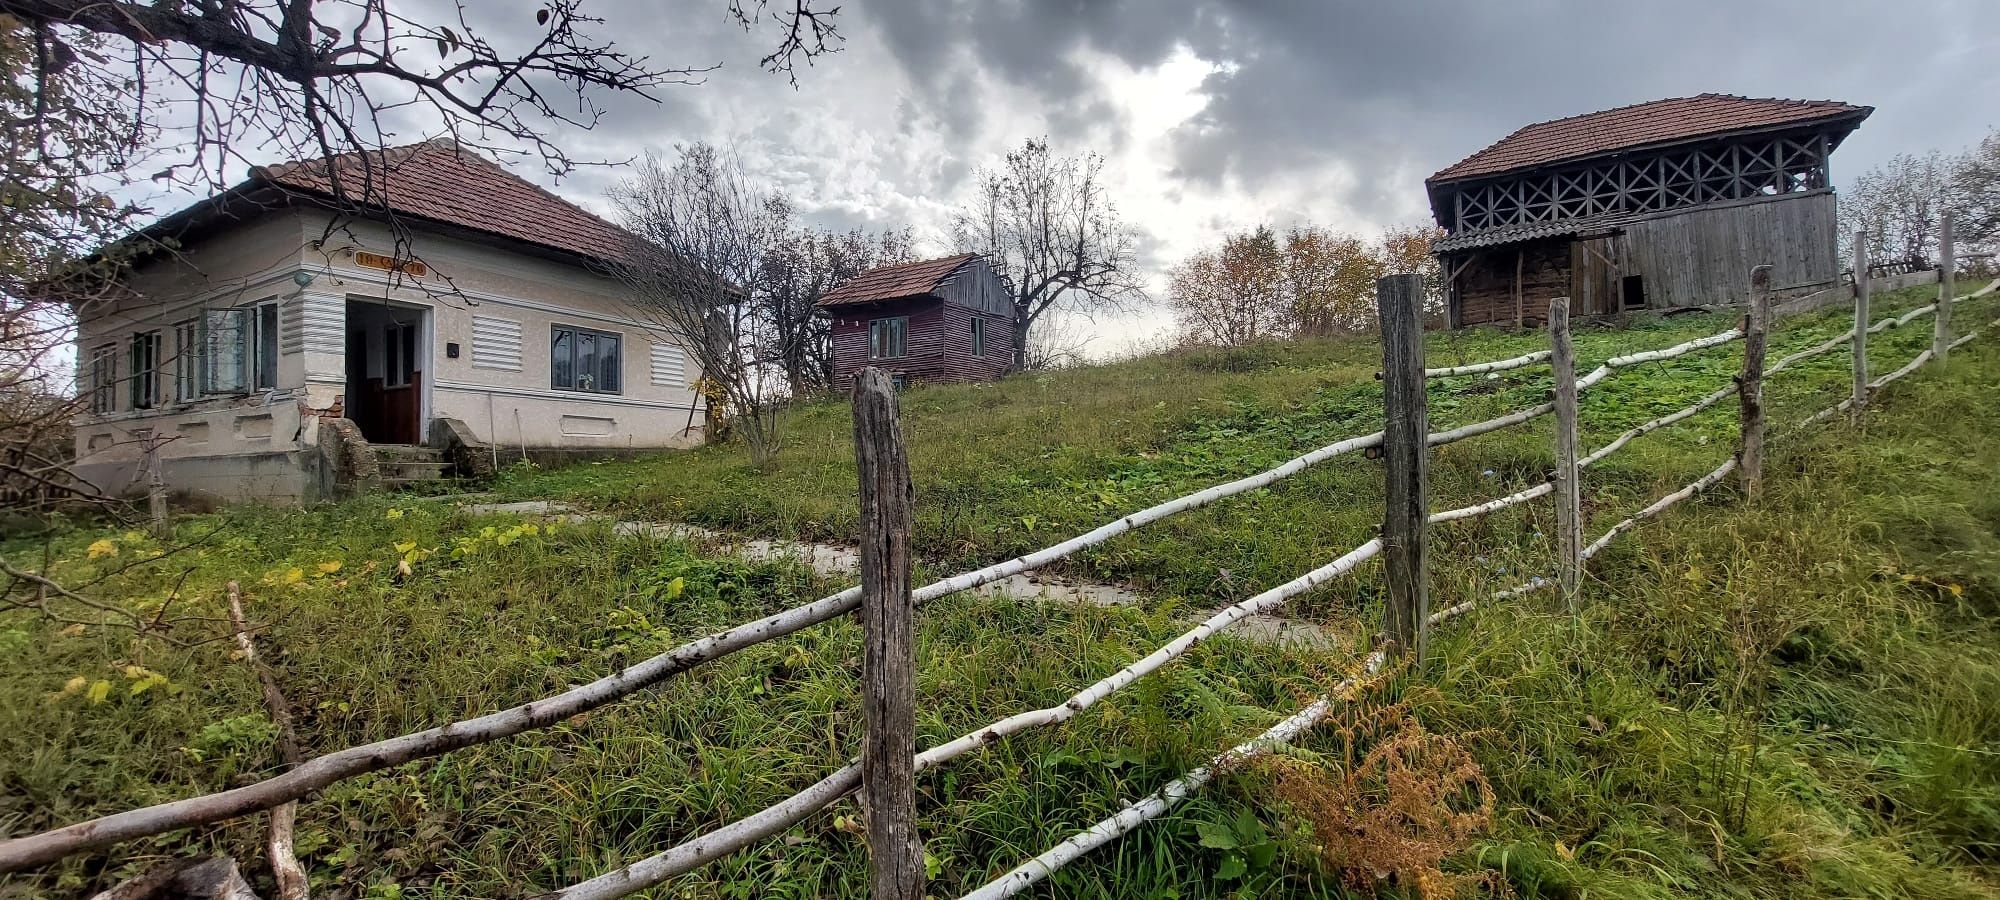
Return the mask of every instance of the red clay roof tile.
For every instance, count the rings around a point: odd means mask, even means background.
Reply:
[[[497,163],[446,140],[434,140],[368,154],[350,153],[329,158],[340,173],[341,191],[363,204],[600,260],[620,259],[633,238],[629,233],[505,169]],[[253,171],[253,179],[325,197],[335,195],[327,158],[263,167]]]
[[[1747,129],[1792,124],[1872,112],[1872,108],[1833,101],[1754,98],[1720,94],[1703,94],[1693,97],[1664,99],[1528,125],[1429,177],[1432,183],[1502,173],[1629,148],[1672,142]]]

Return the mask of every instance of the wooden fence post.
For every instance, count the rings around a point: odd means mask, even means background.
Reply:
[[[1854,231],[1852,256],[1855,275],[1854,289],[1854,334],[1852,342],[1852,368],[1853,382],[1850,403],[1850,421],[1858,427],[1863,421],[1864,408],[1868,400],[1869,369],[1866,356],[1868,332],[1870,325],[1870,280],[1867,273],[1869,264],[1867,241],[1866,229]]]
[[[1771,292],[1770,283],[1771,265],[1758,265],[1751,272],[1752,294],[1750,308],[1743,325],[1745,346],[1743,368],[1738,378],[1740,411],[1740,437],[1738,453],[1739,473],[1746,496],[1753,501],[1761,497],[1764,435],[1763,380],[1768,322],[1770,318]]]
[[[1940,231],[1939,295],[1934,320],[1932,363],[1940,367],[1946,364],[1950,345],[1953,339],[1950,316],[1952,304],[1955,294],[1955,241],[1953,217],[1950,211],[1946,209],[1941,216]]]
[[[1383,277],[1377,281],[1378,313],[1384,348],[1383,372],[1385,425],[1382,453],[1386,476],[1383,540],[1387,594],[1383,630],[1395,653],[1410,653],[1421,663],[1427,651],[1429,605],[1425,557],[1428,515],[1427,480],[1429,430],[1421,313],[1422,275],[1405,274]]]
[[[1578,403],[1574,359],[1569,320],[1569,297],[1558,297],[1549,301],[1548,328],[1552,348],[1551,363],[1555,381],[1554,398],[1556,422],[1555,450],[1556,456],[1555,484],[1558,509],[1557,526],[1558,578],[1565,606],[1573,613],[1580,611],[1580,589],[1582,541],[1580,469],[1578,463]]]
[[[864,634],[863,691],[865,726],[861,796],[869,851],[873,900],[922,900],[925,866],[916,827],[914,793],[914,673],[915,667],[914,606],[910,586],[911,564],[912,488],[898,418],[898,401],[890,376],[880,368],[863,368],[854,379],[853,418],[860,507],[862,604],[860,612]]]

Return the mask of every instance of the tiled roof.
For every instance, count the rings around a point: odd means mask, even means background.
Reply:
[[[1630,148],[1667,143],[1742,130],[1795,124],[1854,115],[1865,117],[1873,108],[1834,101],[1754,98],[1720,94],[1703,94],[1692,97],[1664,99],[1534,124],[1522,128],[1430,177],[1429,182],[1449,181],[1528,168]]]
[[[967,253],[936,259],[878,267],[862,273],[836,287],[822,296],[817,305],[823,307],[861,304],[929,294],[937,290],[944,281],[977,255]]]
[[[620,259],[633,239],[627,232],[449,140],[433,140],[367,154],[351,153],[324,159],[288,163],[252,170],[252,180],[325,197],[334,196],[329,159],[340,173],[341,189],[351,202],[470,229],[599,260]]]
[[[1596,217],[1545,222],[1524,223],[1463,232],[1445,237],[1433,242],[1431,252],[1436,254],[1557,237],[1566,237],[1613,225],[1623,216],[1601,216]]]

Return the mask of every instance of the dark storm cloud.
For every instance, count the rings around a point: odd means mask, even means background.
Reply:
[[[1335,202],[1375,221],[1408,217],[1421,209],[1421,178],[1527,123],[1657,98],[1710,91],[1765,96],[1842,99],[1881,108],[1841,156],[1845,172],[1871,166],[1900,148],[1962,145],[1976,138],[1993,113],[1978,108],[1997,82],[1991,60],[2000,14],[1979,0],[1897,3],[1892,14],[1866,0],[1703,0],[1664,4],[1422,2],[1331,4],[1320,2],[937,2],[880,0],[848,6],[855,25],[880,29],[893,54],[956,136],[976,133],[961,89],[975,74],[1029,91],[1047,103],[1050,127],[1058,138],[1083,138],[1106,119],[1103,99],[1072,51],[1088,49],[1142,68],[1159,63],[1179,45],[1225,67],[1202,86],[1210,105],[1173,135],[1177,176],[1200,185],[1256,187],[1334,166],[1350,174]]]

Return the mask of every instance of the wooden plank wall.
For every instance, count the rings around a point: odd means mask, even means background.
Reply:
[[[982,313],[932,297],[924,297],[837,308],[832,328],[835,380],[839,389],[847,390],[852,374],[871,363],[911,380],[931,382],[955,382],[997,379],[1011,368],[1014,340],[1011,320]],[[905,358],[884,360],[869,360],[869,323],[876,318],[909,316]],[[985,355],[972,356],[971,320],[976,316],[987,319]]]
[[[1754,265],[1773,265],[1772,284],[1782,287],[1817,282],[1830,282],[1839,275],[1837,220],[1834,195],[1828,190],[1691,210],[1630,223],[1622,237],[1628,274],[1642,275],[1649,307],[1654,309],[1744,304],[1750,296],[1749,271]]]
[[[1513,286],[1516,269],[1516,252],[1521,252],[1522,295],[1527,324],[1537,325],[1544,320],[1549,299],[1569,293],[1571,260],[1570,239],[1561,239],[1486,249],[1461,271],[1458,280],[1458,325],[1514,324],[1516,310]]]

